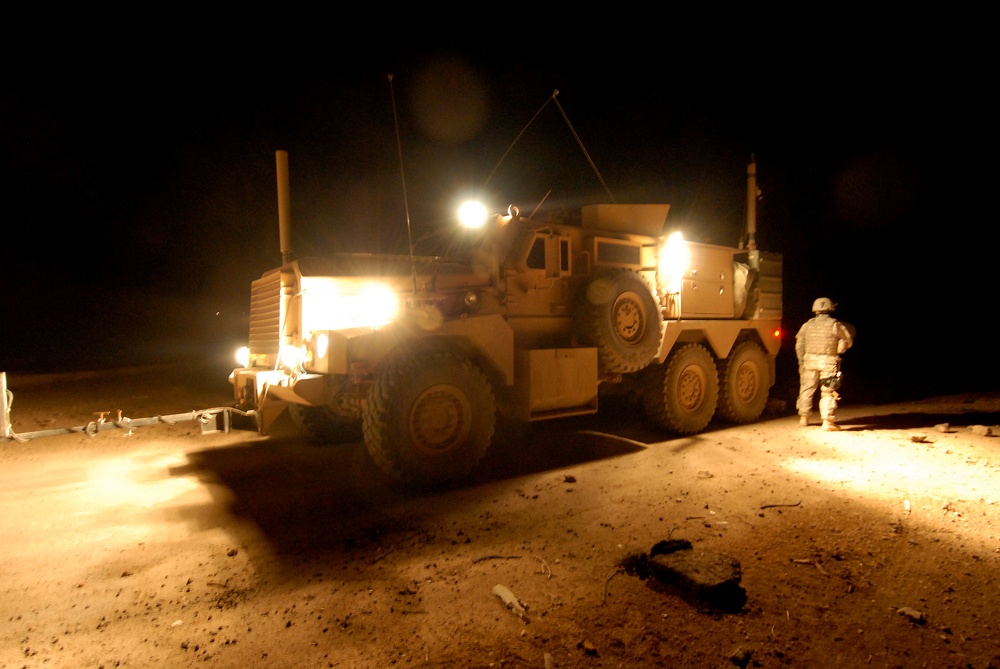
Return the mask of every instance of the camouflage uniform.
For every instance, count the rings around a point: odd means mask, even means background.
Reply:
[[[814,304],[814,317],[802,325],[796,336],[796,354],[798,359],[800,378],[800,389],[797,401],[797,407],[801,425],[808,425],[808,418],[813,406],[813,398],[818,387],[821,392],[819,408],[825,430],[837,430],[835,414],[840,396],[837,391],[840,379],[840,355],[853,346],[853,328],[828,315],[835,307],[828,298],[818,298]]]

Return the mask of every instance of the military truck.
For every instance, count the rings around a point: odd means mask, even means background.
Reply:
[[[294,424],[316,439],[332,443],[362,440],[373,461],[389,476],[406,484],[433,485],[456,481],[474,471],[492,443],[498,420],[530,422],[597,413],[602,398],[627,393],[641,408],[650,425],[668,434],[687,435],[703,431],[714,418],[739,425],[759,419],[774,381],[782,312],[782,256],[755,248],[756,168],[749,166],[746,242],[733,247],[686,241],[669,228],[669,204],[589,204],[574,212],[537,208],[527,216],[515,205],[500,214],[478,216],[479,227],[456,230],[448,253],[395,255],[342,252],[323,257],[290,258],[287,153],[277,154],[282,264],[263,273],[251,286],[249,343],[231,377],[237,407],[256,417],[256,427],[263,435],[286,410]]]

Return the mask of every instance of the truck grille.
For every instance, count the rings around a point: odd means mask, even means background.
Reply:
[[[281,272],[275,271],[252,282],[251,292],[249,346],[252,354],[278,355],[280,341],[280,327],[283,308]]]

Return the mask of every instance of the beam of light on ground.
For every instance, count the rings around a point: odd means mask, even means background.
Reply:
[[[1000,503],[995,485],[997,473],[985,459],[956,453],[950,467],[940,468],[940,452],[931,457],[935,449],[948,449],[949,445],[915,442],[900,448],[887,448],[884,441],[853,432],[830,433],[815,431],[806,434],[817,450],[808,456],[784,459],[782,466],[800,476],[829,484],[831,489],[843,491],[856,496],[859,501],[886,502],[899,505],[899,510],[914,522],[933,525],[944,519],[961,517],[961,503],[972,499],[992,505]],[[996,549],[998,536],[991,535],[987,525],[985,531],[974,536],[986,547]]]

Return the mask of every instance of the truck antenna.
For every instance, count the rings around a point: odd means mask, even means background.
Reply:
[[[563,109],[556,98],[560,91],[557,88],[552,94],[542,105],[521,131],[505,152],[485,181],[483,187],[488,184],[510,152],[526,131],[530,126],[538,117],[550,101],[555,103],[567,125],[571,133],[583,152],[585,157],[602,185],[607,193],[612,203],[616,203],[615,199],[572,125]]]
[[[517,136],[500,159],[490,174],[484,182],[483,187],[487,186],[501,165],[530,126],[538,117],[552,98],[548,98],[542,105],[524,127]]]
[[[417,275],[414,254],[414,250],[408,202],[407,197],[405,175],[403,165],[403,161],[397,112],[393,84],[392,86],[393,76],[390,72],[388,78],[393,112],[393,116],[397,142],[397,148],[399,160],[402,185],[408,237],[409,253],[411,264],[411,268],[414,294],[417,294]]]
[[[617,203],[614,197],[583,144],[572,125],[568,117],[559,103],[557,97],[559,91],[555,89],[551,98],[559,110],[571,132],[584,154],[588,162],[607,193],[612,203]]]

